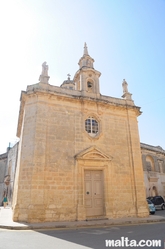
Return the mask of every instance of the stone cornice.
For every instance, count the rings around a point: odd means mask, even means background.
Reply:
[[[96,94],[86,92],[83,96],[81,91],[67,89],[55,86],[52,86],[48,84],[42,83],[38,83],[33,85],[27,86],[27,91],[22,91],[21,93],[20,102],[21,100],[20,106],[18,122],[17,131],[17,137],[20,137],[23,118],[25,102],[26,102],[26,98],[34,96],[34,95],[53,96],[60,98],[80,101],[87,101],[92,103],[96,103],[96,102],[103,105],[103,106],[107,106],[107,108],[112,107],[118,108],[131,109],[136,112],[137,117],[141,114],[140,107],[135,106],[133,101],[124,99],[116,98],[102,95],[96,96]]]
[[[125,108],[136,110],[136,112],[137,116],[141,114],[140,107],[135,106],[133,101],[124,99],[116,98],[103,95],[100,95],[100,97],[96,96],[96,94],[86,92],[83,96],[82,93],[83,92],[76,90],[72,90],[59,87],[50,85],[49,84],[45,84],[37,83],[39,84],[32,85],[27,87],[27,95],[34,94],[34,93],[49,94],[56,96],[60,96],[64,98],[77,99],[77,100],[81,99],[82,100],[101,103],[107,105],[108,105]]]
[[[140,143],[141,149],[145,149],[151,151],[152,151],[163,154],[165,155],[165,150],[163,150],[163,148],[159,146],[154,146],[142,143]]]

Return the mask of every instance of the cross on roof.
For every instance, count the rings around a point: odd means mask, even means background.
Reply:
[[[69,80],[70,80],[70,76],[72,75],[68,74],[67,73],[68,79]]]

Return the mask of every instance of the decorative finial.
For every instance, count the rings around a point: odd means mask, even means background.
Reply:
[[[69,80],[70,80],[70,76],[72,75],[68,74],[67,73],[68,79]]]
[[[48,81],[50,77],[48,75],[48,66],[46,62],[43,62],[42,66],[42,70],[41,74],[39,78],[40,83],[48,83]]]
[[[84,55],[88,55],[88,51],[86,42],[85,41],[84,48]]]

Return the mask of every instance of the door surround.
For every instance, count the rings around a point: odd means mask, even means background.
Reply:
[[[106,213],[107,213],[106,209],[108,200],[108,191],[110,188],[110,184],[108,180],[111,174],[111,163],[112,157],[106,154],[99,149],[95,146],[91,146],[90,148],[84,150],[75,156],[76,162],[75,179],[75,183],[76,187],[75,187],[77,195],[76,194],[77,204],[77,220],[86,220],[87,218],[85,204],[85,187],[84,174],[85,170],[89,170],[102,171],[103,177],[103,186],[104,206],[104,217],[106,217]]]

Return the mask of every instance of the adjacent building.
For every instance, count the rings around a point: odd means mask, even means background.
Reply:
[[[157,146],[157,147],[141,143],[142,160],[143,162],[144,177],[146,192],[146,197],[158,195],[160,195],[165,198],[165,150],[164,150],[159,146]]]
[[[9,146],[6,153],[0,155],[0,205],[3,205],[3,200],[4,196],[7,196],[9,206],[10,205],[12,205],[13,192],[14,186],[15,174],[16,170],[17,158],[18,147],[19,143],[18,142],[13,146],[11,147]]]
[[[0,205],[4,204],[3,203],[3,198],[5,189],[5,185],[4,181],[6,173],[7,163],[7,152],[0,155]]]

